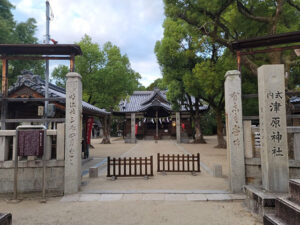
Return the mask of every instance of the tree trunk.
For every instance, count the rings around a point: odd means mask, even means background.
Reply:
[[[200,118],[199,114],[198,116],[197,114],[195,117],[195,138],[194,143],[199,143],[206,144],[206,141],[204,139],[201,127]]]
[[[217,128],[217,137],[218,145],[214,147],[219,148],[226,148],[226,142],[224,138],[223,131],[222,113],[222,112],[218,110],[216,110],[216,114]]]
[[[103,120],[104,122],[103,137],[101,144],[111,144],[110,139],[109,130],[110,132],[110,123],[108,123],[108,118],[106,115]]]

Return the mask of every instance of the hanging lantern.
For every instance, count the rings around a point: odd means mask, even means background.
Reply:
[[[176,122],[174,121],[172,121],[172,126],[175,127],[176,126]]]

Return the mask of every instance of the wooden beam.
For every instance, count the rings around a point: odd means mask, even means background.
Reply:
[[[5,100],[9,102],[25,102],[23,101],[28,102],[42,102],[49,101],[54,102],[61,101],[65,101],[65,98],[55,98],[51,97],[53,98],[4,98],[0,99],[0,101],[3,100]]]
[[[49,118],[45,119],[6,119],[5,122],[8,123],[14,123],[29,122],[40,122],[42,123],[46,121],[47,122],[65,122],[65,118]]]
[[[0,59],[15,60],[71,60],[71,57],[66,57],[50,56],[0,56]]]

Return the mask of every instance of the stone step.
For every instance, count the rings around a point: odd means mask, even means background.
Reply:
[[[172,139],[170,135],[162,135],[161,138],[163,140],[171,140]]]
[[[299,205],[300,203],[300,179],[290,179],[289,184],[290,193],[291,197],[291,200],[298,203]]]
[[[150,135],[146,135],[148,136],[144,136],[144,140],[154,140],[154,136]]]
[[[299,225],[300,223],[300,205],[296,204],[296,203],[291,201],[289,198],[285,197],[280,197],[275,200],[276,217],[277,217],[284,221],[286,224],[291,225]]]
[[[279,218],[275,216],[277,215],[273,214],[265,214],[263,218],[263,224],[266,225],[286,225],[286,223],[285,223]]]
[[[245,205],[253,212],[262,216],[269,213],[273,213],[275,209],[275,201],[277,197],[287,196],[287,194],[274,193],[263,190],[262,188],[256,187],[252,185],[245,185],[243,189],[245,194],[246,194]]]

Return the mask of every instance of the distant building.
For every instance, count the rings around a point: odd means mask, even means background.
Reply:
[[[9,121],[6,126],[6,129],[16,129],[16,127],[25,121],[32,119],[39,119],[43,118],[43,111],[44,102],[38,101],[25,101],[12,101],[8,102],[7,111],[7,116],[5,119]],[[8,93],[8,98],[44,98],[45,94],[45,81],[38,75],[33,75],[28,72],[22,75],[18,76],[17,81],[9,88]],[[111,113],[104,110],[94,106],[86,102],[82,101],[83,116],[82,120],[83,142],[83,151],[87,150],[86,137],[87,123],[89,118],[93,117],[95,122],[93,127],[97,127],[97,130],[93,132],[100,134],[101,125],[100,120]],[[65,100],[59,100],[61,101],[50,102],[52,110],[52,115],[47,117],[52,117],[56,119],[60,119],[64,120],[65,116]],[[53,84],[49,83],[49,98],[66,98],[66,90]],[[49,122],[49,129],[56,129],[56,124],[62,122],[53,120],[54,122]],[[24,123],[37,124],[41,124],[41,122],[26,122]]]
[[[292,113],[294,114],[298,114],[299,116],[300,112],[300,97],[296,96],[290,98],[290,102],[293,106]],[[292,118],[292,122],[293,126],[300,126],[300,117],[298,118]]]
[[[117,115],[123,115],[125,118],[123,134],[126,141],[131,135],[131,114],[135,114],[135,131],[137,139],[170,139],[176,137],[176,111],[173,110],[171,103],[167,99],[166,95],[167,91],[160,90],[156,88],[152,91],[136,91],[127,99],[120,102],[119,107],[119,112],[113,112]],[[187,140],[193,136],[193,130],[190,113],[183,105],[179,111],[180,113],[181,139]],[[202,113],[208,110],[208,105],[204,105],[199,108]]]

